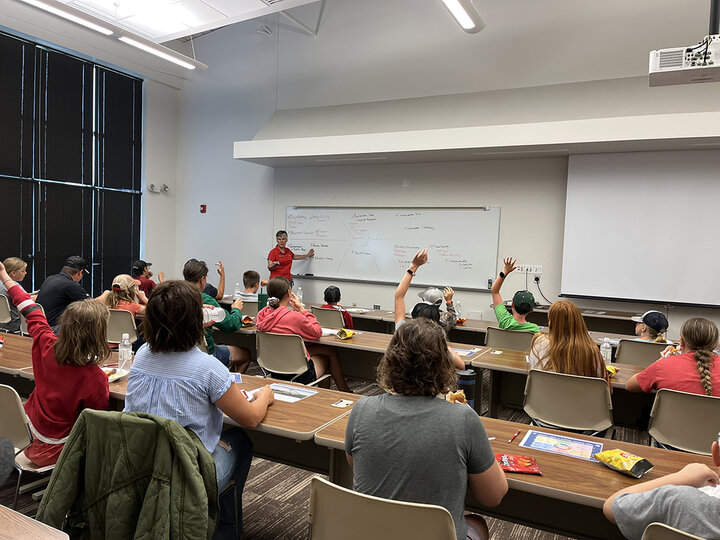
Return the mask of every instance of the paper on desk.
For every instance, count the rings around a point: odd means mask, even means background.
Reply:
[[[518,446],[564,455],[584,460],[597,462],[598,460],[593,457],[596,453],[601,452],[603,448],[603,444],[576,438],[563,436],[534,430],[529,430]]]
[[[363,308],[352,307],[350,308],[345,308],[345,312],[346,311],[350,313],[359,313],[357,314],[366,313],[372,311],[371,309]]]
[[[334,335],[337,335],[338,330],[337,329],[325,328],[323,326],[322,331],[322,337],[326,337]]]
[[[452,350],[458,354],[458,356],[463,357],[467,357],[471,356],[480,351],[480,349],[478,348],[466,349],[455,348],[451,348],[451,351]]]
[[[274,383],[269,386],[273,391],[275,400],[293,403],[314,395],[319,392],[316,390],[277,383]],[[248,393],[254,395],[260,388],[248,392]]]

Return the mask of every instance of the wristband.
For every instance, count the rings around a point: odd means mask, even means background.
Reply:
[[[499,277],[504,278],[502,279],[506,278],[506,274],[505,273],[501,271],[499,274]]]
[[[446,305],[450,306],[454,303],[453,302],[452,300],[449,301],[448,302],[447,300]]]
[[[415,276],[417,274],[410,269],[407,269],[407,273],[411,275],[411,276]]]

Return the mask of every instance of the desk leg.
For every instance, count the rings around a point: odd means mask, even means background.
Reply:
[[[334,449],[330,449],[329,481],[349,489],[353,489],[353,471],[348,464],[344,450]]]

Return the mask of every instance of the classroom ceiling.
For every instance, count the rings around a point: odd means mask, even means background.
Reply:
[[[199,33],[318,1],[319,0],[60,0],[61,2],[102,19],[158,43]]]

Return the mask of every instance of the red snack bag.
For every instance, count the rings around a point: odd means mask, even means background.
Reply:
[[[495,453],[496,459],[500,465],[501,469],[508,472],[543,475],[535,459],[531,457],[501,453]]]

